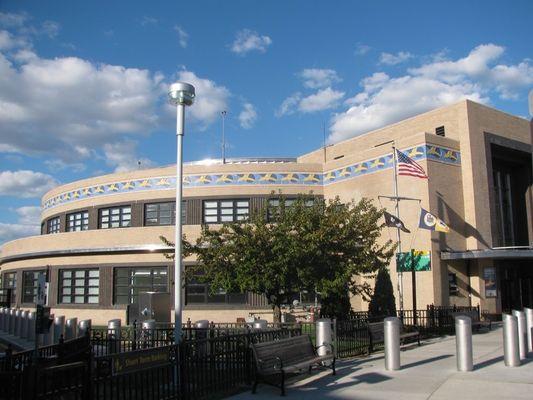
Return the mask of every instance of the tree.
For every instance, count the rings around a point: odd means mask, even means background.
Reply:
[[[289,206],[281,195],[279,206],[260,210],[253,210],[248,220],[225,224],[219,228],[204,227],[194,249],[205,281],[210,284],[212,291],[221,288],[229,292],[248,291],[265,295],[274,310],[274,321],[280,321],[281,307],[287,295],[306,290],[319,292],[323,302],[331,304],[349,293],[362,295],[366,298],[371,291],[367,283],[361,283],[358,277],[374,273],[389,262],[394,250],[390,241],[382,246],[376,244],[382,227],[378,222],[382,213],[366,198],[356,203],[342,204],[338,198],[327,202],[322,199],[303,196]]]
[[[396,316],[396,312],[395,299],[392,282],[387,268],[384,267],[379,269],[375,282],[375,286],[368,309],[369,313],[369,317],[373,318],[380,317]]]

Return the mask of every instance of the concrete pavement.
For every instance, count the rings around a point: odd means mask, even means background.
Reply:
[[[498,327],[489,332],[473,335],[474,361],[474,371],[462,373],[456,371],[455,344],[455,337],[447,337],[427,341],[420,347],[415,345],[406,347],[401,353],[402,370],[396,371],[385,371],[383,353],[377,353],[367,358],[359,358],[339,361],[337,376],[331,376],[331,371],[315,372],[310,376],[304,374],[287,386],[287,398],[304,400],[322,399],[385,400],[414,400],[423,399],[442,400],[446,399],[457,400],[479,399],[483,400],[522,399],[533,400],[533,357],[525,361],[520,367],[512,368],[504,366],[502,329]],[[231,397],[232,400],[255,399],[279,399],[279,389],[261,384],[256,395],[252,395],[250,391]]]

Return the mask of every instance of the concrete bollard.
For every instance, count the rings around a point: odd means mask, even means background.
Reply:
[[[25,310],[21,312],[21,324],[20,337],[24,339],[27,339],[28,333],[28,322],[29,312]]]
[[[384,319],[384,334],[385,356],[385,370],[399,370],[401,366],[400,359],[400,320],[396,317],[389,317]]]
[[[22,311],[23,310],[17,309],[15,313],[15,323],[14,334],[16,337],[20,337],[21,333],[21,317]]]
[[[459,316],[455,318],[456,346],[457,370],[462,372],[473,371],[473,360],[472,337],[472,322],[470,317],[466,316]]]
[[[517,317],[510,314],[503,314],[503,329],[504,351],[504,360],[505,366],[511,367],[515,367],[520,366],[519,339],[518,338],[518,324]]]
[[[43,334],[42,337],[42,345],[44,346],[48,346],[54,344],[53,339],[53,330],[54,328],[53,323],[49,328],[48,332]],[[54,320],[54,314],[50,314],[50,319]]]
[[[88,320],[83,320],[79,321],[78,326],[78,337],[81,337],[87,334],[87,332],[89,332],[91,328],[91,319],[86,319]]]
[[[331,319],[318,319],[315,324],[316,328],[316,337],[317,355],[322,356],[332,354],[333,347],[332,346],[333,342],[332,338]]]
[[[54,318],[53,329],[53,343],[55,344],[59,343],[60,338],[62,335],[64,340],[65,332],[65,316],[58,316]]]
[[[108,321],[108,353],[112,354],[120,352],[121,326],[121,319],[113,319]]]
[[[36,312],[34,311],[30,311],[28,317],[28,340],[33,341],[37,340],[36,339],[36,332],[35,334],[36,325],[35,327],[36,321]]]
[[[524,308],[525,313],[526,317],[526,323],[527,339],[528,351],[529,353],[533,353],[533,309],[531,308]],[[530,356],[533,356],[533,354],[530,354]]]
[[[517,317],[518,329],[518,338],[519,348],[520,360],[526,359],[527,355],[527,339],[526,320],[525,311],[513,310],[513,315]]]
[[[70,318],[66,320],[65,325],[65,340],[71,340],[77,338],[78,324],[77,318]]]

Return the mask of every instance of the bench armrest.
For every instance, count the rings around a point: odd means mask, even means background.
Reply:
[[[281,358],[277,356],[275,358],[277,362],[278,363],[274,365],[273,368],[276,369],[282,370],[283,368],[283,362]]]

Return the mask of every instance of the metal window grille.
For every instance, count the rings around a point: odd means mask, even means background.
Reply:
[[[58,298],[60,303],[65,304],[99,304],[99,269],[73,269],[71,270],[60,270],[59,283],[59,291]]]
[[[58,233],[60,232],[60,217],[55,217],[48,220],[48,232],[49,234]]]
[[[445,135],[445,128],[444,126],[440,126],[440,127],[435,128],[435,133],[436,135],[444,137]]]

